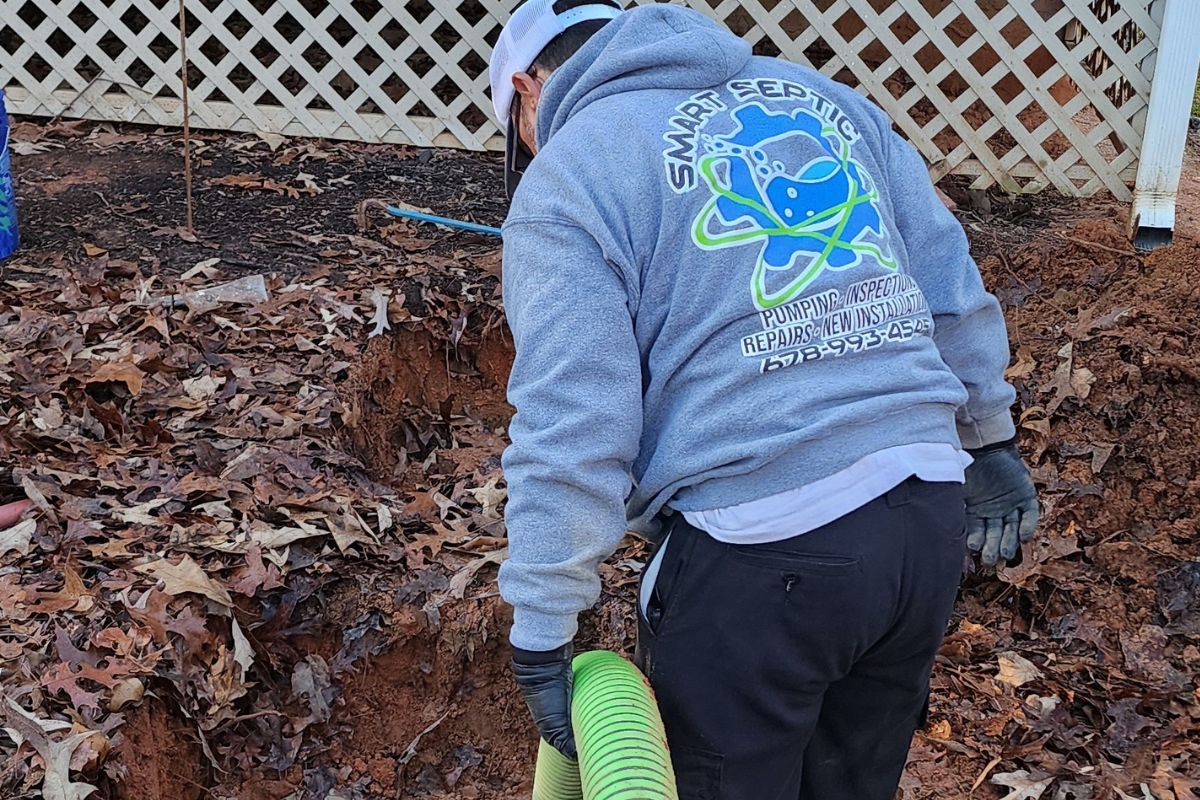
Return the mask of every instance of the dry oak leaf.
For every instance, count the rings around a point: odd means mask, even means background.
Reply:
[[[22,555],[27,555],[31,547],[32,535],[36,528],[36,521],[31,518],[18,523],[14,526],[0,531],[0,557],[13,550]]]
[[[93,735],[92,731],[75,734],[57,742],[50,739],[48,734],[53,731],[71,727],[70,724],[49,720],[43,720],[27,712],[10,698],[5,698],[8,707],[4,711],[6,725],[5,730],[17,743],[28,742],[41,758],[45,766],[45,772],[42,784],[42,800],[84,800],[97,789],[93,785],[70,780],[70,762],[75,751],[82,743]]]
[[[145,692],[144,682],[134,676],[118,682],[113,688],[108,705],[110,711],[117,711],[130,704],[140,704]]]
[[[505,547],[487,554],[469,563],[458,571],[449,581],[449,595],[456,599],[463,599],[466,591],[477,573],[485,566],[490,563],[499,564],[508,558],[509,548]]]
[[[226,186],[251,190],[263,188],[264,178],[260,173],[242,173],[240,174],[227,175],[209,181],[209,185]]]
[[[192,593],[203,595],[227,608],[232,608],[232,600],[227,590],[207,575],[199,564],[186,555],[178,564],[173,564],[166,559],[162,559],[135,567],[135,571],[163,581],[163,588],[166,593],[173,595]]]
[[[234,592],[253,597],[260,589],[266,591],[284,586],[279,570],[273,564],[269,565],[264,562],[262,555],[262,549],[258,544],[254,544],[249,547],[245,556],[246,565],[235,570],[231,578],[230,587]]]
[[[91,692],[80,687],[77,681],[85,679],[111,689],[120,681],[107,671],[86,663],[80,664],[78,672],[72,670],[70,663],[60,662],[42,677],[41,683],[53,697],[61,691],[68,695],[74,708],[79,709],[86,707],[101,709],[97,700],[103,692]]]
[[[992,776],[991,781],[994,784],[1009,787],[1012,791],[1001,800],[1038,800],[1053,781],[1053,777],[1049,777],[1039,780],[1033,780],[1030,773],[1024,769],[1007,773],[998,773]]]
[[[232,635],[234,643],[234,659],[240,668],[240,678],[243,683],[254,661],[254,651],[248,639],[243,632],[235,617],[232,622]]]
[[[1035,582],[1038,576],[1045,575],[1061,584],[1067,583],[1077,570],[1079,564],[1062,560],[1079,551],[1076,523],[1070,520],[1064,530],[1058,531],[1055,527],[1051,527],[1046,534],[1027,545],[1023,562],[1015,567],[1002,567],[997,570],[998,577],[1004,582],[1025,587]]]
[[[1017,361],[1005,371],[1005,377],[1011,380],[1018,378],[1027,378],[1033,373],[1037,365],[1035,360],[1029,347],[1025,346],[1020,346],[1017,352]]]
[[[1095,376],[1087,368],[1075,369],[1073,342],[1069,342],[1058,351],[1057,355],[1062,359],[1050,381],[1041,387],[1042,392],[1054,392],[1053,396],[1046,405],[1047,411],[1052,414],[1057,411],[1064,401],[1071,398],[1086,399],[1095,380]]]
[[[491,518],[500,518],[498,507],[507,497],[507,488],[497,486],[501,476],[492,476],[484,486],[465,490],[471,494],[482,507],[483,516]]]
[[[119,362],[107,362],[101,365],[87,382],[89,383],[120,382],[124,383],[132,395],[136,397],[141,393],[145,374],[133,363],[126,361]]]
[[[1005,652],[998,655],[999,671],[995,679],[1014,687],[1019,687],[1025,684],[1043,677],[1039,669],[1027,659],[1014,652]]]

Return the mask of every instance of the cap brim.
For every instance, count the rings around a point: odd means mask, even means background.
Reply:
[[[511,201],[522,176],[532,159],[521,147],[516,128],[516,119],[511,117],[508,122],[505,140],[506,144],[505,167],[505,188],[508,199]]]

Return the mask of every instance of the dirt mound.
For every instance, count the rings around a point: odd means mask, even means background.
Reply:
[[[1187,788],[1200,786],[1200,767],[1190,757],[1200,739],[1200,649],[1200,499],[1196,452],[1200,452],[1200,329],[1193,311],[1200,286],[1200,243],[1184,240],[1143,260],[1132,252],[1116,217],[1086,220],[1011,253],[995,252],[980,259],[984,277],[1003,299],[1016,358],[1008,373],[1020,393],[1020,438],[1033,463],[1045,511],[1043,531],[1015,567],[968,579],[956,619],[936,671],[932,727],[913,750],[907,797],[934,797],[918,783],[944,784],[944,760],[966,760],[957,789],[965,794],[979,772],[978,761],[998,758],[1030,773],[1019,780],[1049,780],[1064,797],[1110,797],[1117,790],[1146,783],[1157,797],[1191,798]]]

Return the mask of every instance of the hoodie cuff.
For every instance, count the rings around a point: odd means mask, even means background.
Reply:
[[[514,609],[514,623],[509,636],[511,645],[522,650],[541,652],[556,650],[573,640],[578,627],[577,614],[551,614],[517,606]]]
[[[1006,409],[1000,413],[980,420],[972,420],[966,424],[957,425],[960,440],[964,450],[975,450],[988,445],[1013,439],[1017,435],[1011,412]]]

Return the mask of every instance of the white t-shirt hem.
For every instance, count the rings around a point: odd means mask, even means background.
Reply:
[[[913,476],[928,482],[964,482],[964,469],[972,463],[971,455],[947,443],[916,443],[886,449],[869,454],[843,470],[810,484],[757,500],[721,509],[681,512],[687,521],[719,541],[731,544],[764,544],[783,540],[815,530],[852,512],[881,496]]]

